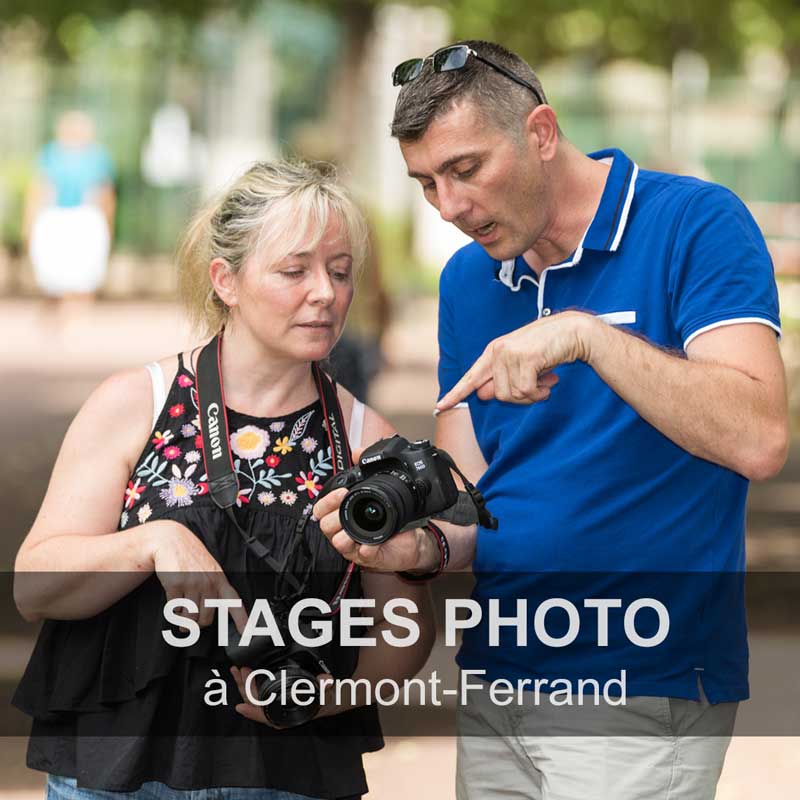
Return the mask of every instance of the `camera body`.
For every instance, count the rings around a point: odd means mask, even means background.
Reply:
[[[309,704],[299,705],[293,702],[290,689],[297,680],[310,681],[313,686],[317,687],[317,675],[331,672],[324,661],[323,648],[303,647],[293,641],[287,631],[283,637],[286,644],[282,646],[276,645],[270,637],[254,637],[246,647],[240,644],[240,636],[231,618],[229,622],[229,643],[225,648],[226,655],[233,665],[268,670],[274,677],[258,675],[254,679],[258,700],[265,701],[273,694],[273,701],[262,707],[269,722],[281,728],[289,728],[309,722],[318,712],[320,705],[319,695],[309,698]],[[312,635],[311,628],[306,633]]]
[[[459,498],[459,491],[448,465],[438,449],[427,440],[411,442],[397,434],[389,438],[380,440],[364,450],[357,465],[330,478],[320,493],[320,497],[338,488],[345,488],[349,490],[340,507],[339,514],[343,529],[358,543],[374,545],[382,543],[399,531],[417,527],[433,516],[453,506]]]

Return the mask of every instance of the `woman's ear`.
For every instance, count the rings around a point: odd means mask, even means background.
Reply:
[[[238,305],[238,298],[236,277],[228,262],[221,258],[215,258],[211,263],[209,267],[209,275],[212,286],[217,294],[224,304],[230,308]]]

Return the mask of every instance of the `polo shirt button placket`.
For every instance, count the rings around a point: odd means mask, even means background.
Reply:
[[[551,313],[551,309],[549,308],[544,308],[542,311],[542,316],[546,317],[550,315]]]

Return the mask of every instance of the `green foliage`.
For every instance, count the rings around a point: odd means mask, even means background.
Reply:
[[[551,59],[568,56],[579,57],[596,64],[618,57],[632,57],[663,66],[669,65],[677,52],[686,48],[702,52],[713,67],[728,68],[736,66],[748,48],[754,45],[767,45],[783,51],[793,65],[800,63],[800,6],[793,0],[610,0],[596,0],[590,3],[579,0],[440,0],[436,4],[447,9],[453,19],[455,37],[495,40],[521,54],[535,66]]]
[[[670,64],[675,53],[686,48],[702,52],[714,67],[729,68],[738,64],[745,50],[754,45],[767,45],[783,51],[793,65],[800,64],[800,5],[794,0],[596,0],[588,3],[584,0],[405,0],[413,5],[440,5],[451,17],[455,37],[489,39],[503,43],[536,65],[562,56],[578,56],[597,64],[617,57],[633,57],[664,66]],[[0,7],[0,19],[13,20],[26,16],[35,19],[47,33],[50,50],[69,58],[70,48],[90,33],[84,22],[93,23],[139,10],[161,19],[179,19],[189,26],[200,22],[211,13],[226,9],[245,16],[260,4],[257,0],[114,0],[4,0]],[[314,7],[339,20],[348,36],[358,39],[368,34],[376,8],[393,0],[308,0],[294,4],[302,15],[302,7]]]
[[[55,58],[69,59],[89,45],[97,36],[98,26],[126,15],[139,19],[150,18],[159,28],[176,24],[190,26],[200,23],[212,12],[226,10],[245,15],[252,10],[256,0],[170,0],[166,3],[159,0],[3,0],[0,4],[0,20],[13,23],[23,19],[32,19],[40,26],[44,36],[44,47]]]
[[[34,171],[34,166],[31,162],[17,159],[0,160],[0,188],[2,192],[0,196],[0,241],[13,247],[20,247],[22,243],[22,232],[21,227],[26,189],[30,184]]]

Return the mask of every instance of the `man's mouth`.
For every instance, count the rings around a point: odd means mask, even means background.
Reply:
[[[480,227],[476,228],[469,231],[470,235],[479,238],[483,238],[488,236],[493,233],[496,227],[496,222],[490,222]]]

